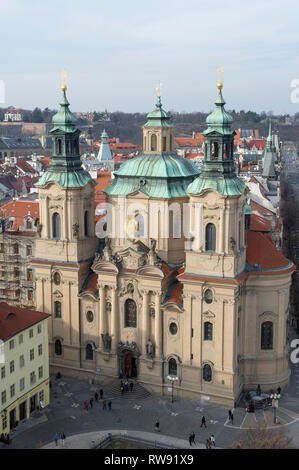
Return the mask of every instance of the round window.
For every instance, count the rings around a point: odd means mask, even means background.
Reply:
[[[178,331],[177,324],[173,322],[173,323],[170,324],[169,329],[170,333],[173,335],[177,334],[177,329]]]
[[[87,320],[88,322],[92,322],[94,318],[93,312],[92,311],[88,311],[86,314]]]
[[[55,284],[55,285],[59,285],[61,282],[61,277],[59,273],[57,271],[54,275],[53,279]]]
[[[213,299],[213,292],[209,289],[207,289],[204,294],[204,298],[205,302],[209,304],[212,303]]]

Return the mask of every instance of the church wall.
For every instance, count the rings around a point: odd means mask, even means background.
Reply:
[[[247,389],[260,383],[262,390],[268,391],[280,385],[284,385],[288,383],[290,372],[288,362],[288,348],[286,337],[289,299],[290,273],[285,274],[267,275],[250,275],[246,283],[245,296],[246,294],[245,308],[242,334],[244,339],[242,353],[242,368],[244,376],[244,382]],[[261,349],[261,324],[266,321],[271,321],[274,327],[273,338],[273,349],[265,350]]]

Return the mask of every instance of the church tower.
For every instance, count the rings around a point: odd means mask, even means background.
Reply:
[[[205,140],[205,154],[201,174],[189,186],[187,191],[190,195],[191,213],[191,232],[194,236],[192,248],[186,252],[186,268],[197,274],[225,277],[234,277],[243,272],[245,265],[245,227],[244,216],[246,184],[236,176],[233,154],[235,133],[231,128],[232,118],[224,109],[225,102],[222,95],[222,82],[218,84],[219,93],[215,103],[217,108],[205,119],[208,127],[203,133]]]
[[[222,403],[228,402],[240,393],[242,382],[238,374],[237,353],[237,341],[239,318],[241,310],[240,301],[241,284],[246,262],[245,221],[246,185],[236,177],[233,158],[234,132],[231,128],[232,118],[224,109],[225,103],[222,94],[222,81],[218,82],[219,91],[215,109],[206,119],[207,129],[203,132],[205,139],[205,154],[201,174],[189,185],[187,192],[190,196],[190,229],[194,239],[186,251],[186,259],[185,272],[178,276],[183,285],[184,311],[184,339],[182,354],[182,362],[185,368],[185,387],[192,388],[195,376],[202,394],[212,396],[216,399],[221,396]]]
[[[36,242],[36,255],[33,263],[35,268],[36,280],[37,309],[52,314],[49,321],[50,361],[54,366],[60,363],[80,366],[80,314],[78,294],[95,253],[98,241],[94,232],[94,183],[89,174],[82,168],[79,150],[79,136],[80,132],[76,127],[76,118],[69,109],[69,103],[66,96],[66,86],[64,81],[62,88],[62,98],[59,111],[53,118],[53,127],[50,132],[52,136],[52,158],[50,166],[42,176],[36,185],[39,190],[40,212],[39,237]]]

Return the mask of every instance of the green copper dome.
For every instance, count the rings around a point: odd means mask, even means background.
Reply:
[[[200,172],[193,162],[173,154],[160,154],[156,155],[150,154],[143,154],[122,164],[121,168],[115,174],[115,179],[111,186],[103,191],[110,195],[127,195],[139,190],[144,193],[149,197],[160,198],[185,197],[187,187]]]
[[[60,129],[64,131],[71,132],[72,132],[76,129],[75,124],[76,126],[77,119],[74,115],[69,109],[69,103],[67,99],[65,90],[63,90],[63,94],[62,99],[60,103],[60,108],[59,112],[54,115],[52,121],[55,127],[51,130]]]
[[[172,125],[170,122],[170,118],[169,114],[165,111],[163,110],[160,96],[157,97],[156,109],[148,114],[147,117],[147,121],[143,127],[172,127]]]
[[[187,192],[190,194],[199,194],[206,190],[214,190],[225,196],[238,196],[244,193],[246,186],[244,182],[236,176],[235,172],[233,151],[234,149],[234,137],[235,133],[231,128],[232,118],[224,109],[225,102],[222,95],[222,83],[218,84],[219,93],[216,102],[216,109],[205,119],[208,127],[203,133],[205,137],[205,155],[201,173],[188,187]]]
[[[233,120],[232,116],[227,113],[224,108],[225,102],[223,98],[221,89],[220,88],[218,96],[215,103],[216,107],[212,113],[206,118],[206,124],[208,125],[208,129],[202,133],[205,134],[212,130],[216,130],[224,134],[227,133],[231,133],[230,125],[232,124]]]
[[[80,157],[79,144],[79,138],[80,132],[76,127],[76,118],[69,109],[69,103],[66,96],[66,87],[64,87],[62,99],[60,105],[61,107],[59,111],[53,118],[54,127],[50,131],[52,138],[52,156],[49,168],[43,174],[35,186],[42,187],[50,183],[56,183],[65,188],[76,188],[83,187],[91,181],[93,181],[89,173],[83,169]]]

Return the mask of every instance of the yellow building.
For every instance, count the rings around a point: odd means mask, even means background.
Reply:
[[[50,400],[49,383],[48,324],[49,315],[36,311],[18,308],[2,302],[0,306],[0,428],[0,434],[7,433],[19,422],[30,417],[31,413],[48,405]]]

